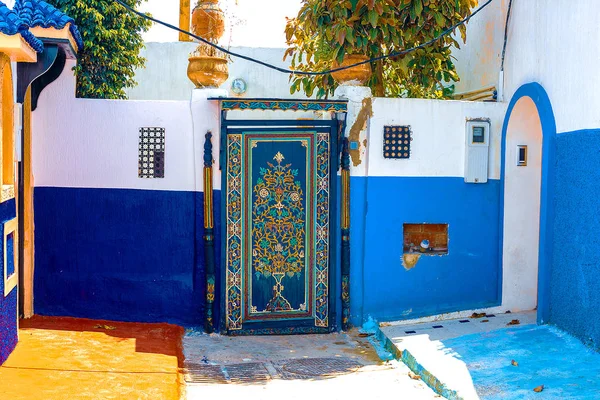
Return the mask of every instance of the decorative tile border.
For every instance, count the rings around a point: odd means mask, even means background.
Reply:
[[[241,237],[242,227],[241,202],[242,156],[242,134],[230,134],[228,138],[227,187],[227,220],[227,239],[226,243],[227,247],[226,294],[226,306],[227,329],[231,331],[242,329],[242,267],[241,263],[242,257],[242,241]]]
[[[316,111],[339,112],[347,112],[347,102],[343,101],[329,101],[307,100],[292,100],[270,99],[223,99],[215,98],[209,100],[218,100],[221,104],[221,110],[225,111],[232,110],[270,110],[293,111]]]
[[[14,185],[2,185],[1,196],[0,202],[4,202],[12,199],[15,198],[15,189]]]
[[[318,133],[317,138],[317,190],[316,199],[317,207],[316,230],[317,234],[316,239],[316,286],[315,323],[317,327],[328,327],[328,306],[329,290],[328,286],[329,276],[329,221],[330,185],[329,178],[330,174],[329,155],[329,133]]]

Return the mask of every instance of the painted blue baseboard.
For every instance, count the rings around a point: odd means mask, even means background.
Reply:
[[[201,325],[203,320],[205,292],[204,258],[202,242],[203,212],[203,193],[116,189],[94,189],[37,187],[34,194],[35,217],[35,273],[34,284],[35,310],[37,314],[126,321],[151,322],[163,321],[187,325]],[[215,190],[215,221],[219,221],[220,192]],[[217,267],[220,259],[217,251]],[[217,227],[217,242],[220,235]]]
[[[359,218],[361,204],[359,200],[353,203],[353,241],[360,242],[361,231],[364,238],[364,252],[356,251],[352,253],[353,274],[352,278],[353,294],[360,290],[355,286],[362,286],[363,318],[372,317],[380,321],[414,318],[448,312],[496,305],[500,304],[499,281],[499,208],[500,180],[491,180],[484,184],[466,184],[463,178],[353,177],[352,188],[366,188],[367,193],[366,220],[361,226]],[[403,223],[449,223],[449,254],[444,256],[423,256],[412,270],[407,270],[402,266],[403,246]],[[354,273],[356,265],[363,265],[362,274]]]

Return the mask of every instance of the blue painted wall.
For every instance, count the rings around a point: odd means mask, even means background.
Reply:
[[[34,194],[36,248],[34,285],[35,309],[37,314],[127,321],[150,322],[163,321],[187,325],[201,325],[204,317],[205,289],[204,257],[202,244],[203,210],[203,193],[117,189],[93,189],[37,187]],[[215,191],[215,221],[219,221],[220,191]],[[217,246],[216,261],[218,278],[220,258]],[[218,243],[221,230],[217,226],[216,230]]]
[[[17,291],[15,287],[5,298],[4,293],[4,282],[3,261],[4,257],[3,234],[3,226],[0,224],[0,318],[0,365],[6,360],[15,347],[18,339],[17,330],[17,304],[18,300]],[[3,223],[16,217],[15,199],[0,203],[0,221]],[[14,263],[11,264],[10,270],[14,270]]]
[[[600,130],[587,130],[560,134],[556,135],[556,168],[554,196],[555,200],[554,246],[550,285],[550,322],[568,331],[594,347],[600,348],[600,159]]]
[[[353,198],[362,196],[360,188],[366,188],[366,220],[361,224],[360,217],[361,205],[358,199],[353,202],[353,239],[357,242],[364,236],[364,251],[358,249],[352,253],[353,269],[357,265],[362,265],[364,271],[352,275],[353,294],[358,296],[361,290],[362,298],[353,298],[353,307],[360,309],[362,301],[363,317],[371,316],[380,321],[413,318],[455,311],[496,305],[500,304],[499,281],[499,206],[500,180],[491,180],[486,184],[466,184],[463,178],[433,177],[376,177],[362,178],[354,177],[352,181]],[[449,223],[449,254],[445,256],[423,256],[414,268],[408,271],[402,266],[404,223]]]

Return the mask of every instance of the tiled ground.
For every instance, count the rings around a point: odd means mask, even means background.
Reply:
[[[366,398],[373,399],[385,399],[428,400],[440,398],[420,380],[414,380],[409,377],[407,367],[397,361],[385,363],[381,362],[373,348],[366,338],[358,337],[357,333],[321,335],[233,337],[199,334],[191,332],[184,337],[185,364],[189,372],[186,376],[188,400],[192,400],[216,397],[223,398],[239,398],[269,400],[300,400],[325,398],[329,400]]]
[[[20,340],[15,350],[0,369],[0,399],[23,400],[155,399],[166,400],[178,400],[182,397],[184,388],[180,368],[183,359],[181,345],[183,328],[165,324],[137,324],[62,318],[35,317],[22,322],[19,335]]]
[[[518,320],[520,325],[536,324],[536,314],[534,310],[530,312],[493,314],[488,314],[484,317],[474,318],[464,318],[409,325],[382,324],[381,329],[386,336],[396,342],[413,337],[424,335],[431,341],[443,340],[470,334],[488,332],[506,327],[509,322],[513,320]]]

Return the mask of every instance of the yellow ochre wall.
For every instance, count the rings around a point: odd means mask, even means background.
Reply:
[[[179,28],[188,31],[190,30],[191,14],[190,4],[190,0],[180,0],[180,17]],[[187,35],[183,33],[179,33],[179,41],[191,41],[191,38]]]

